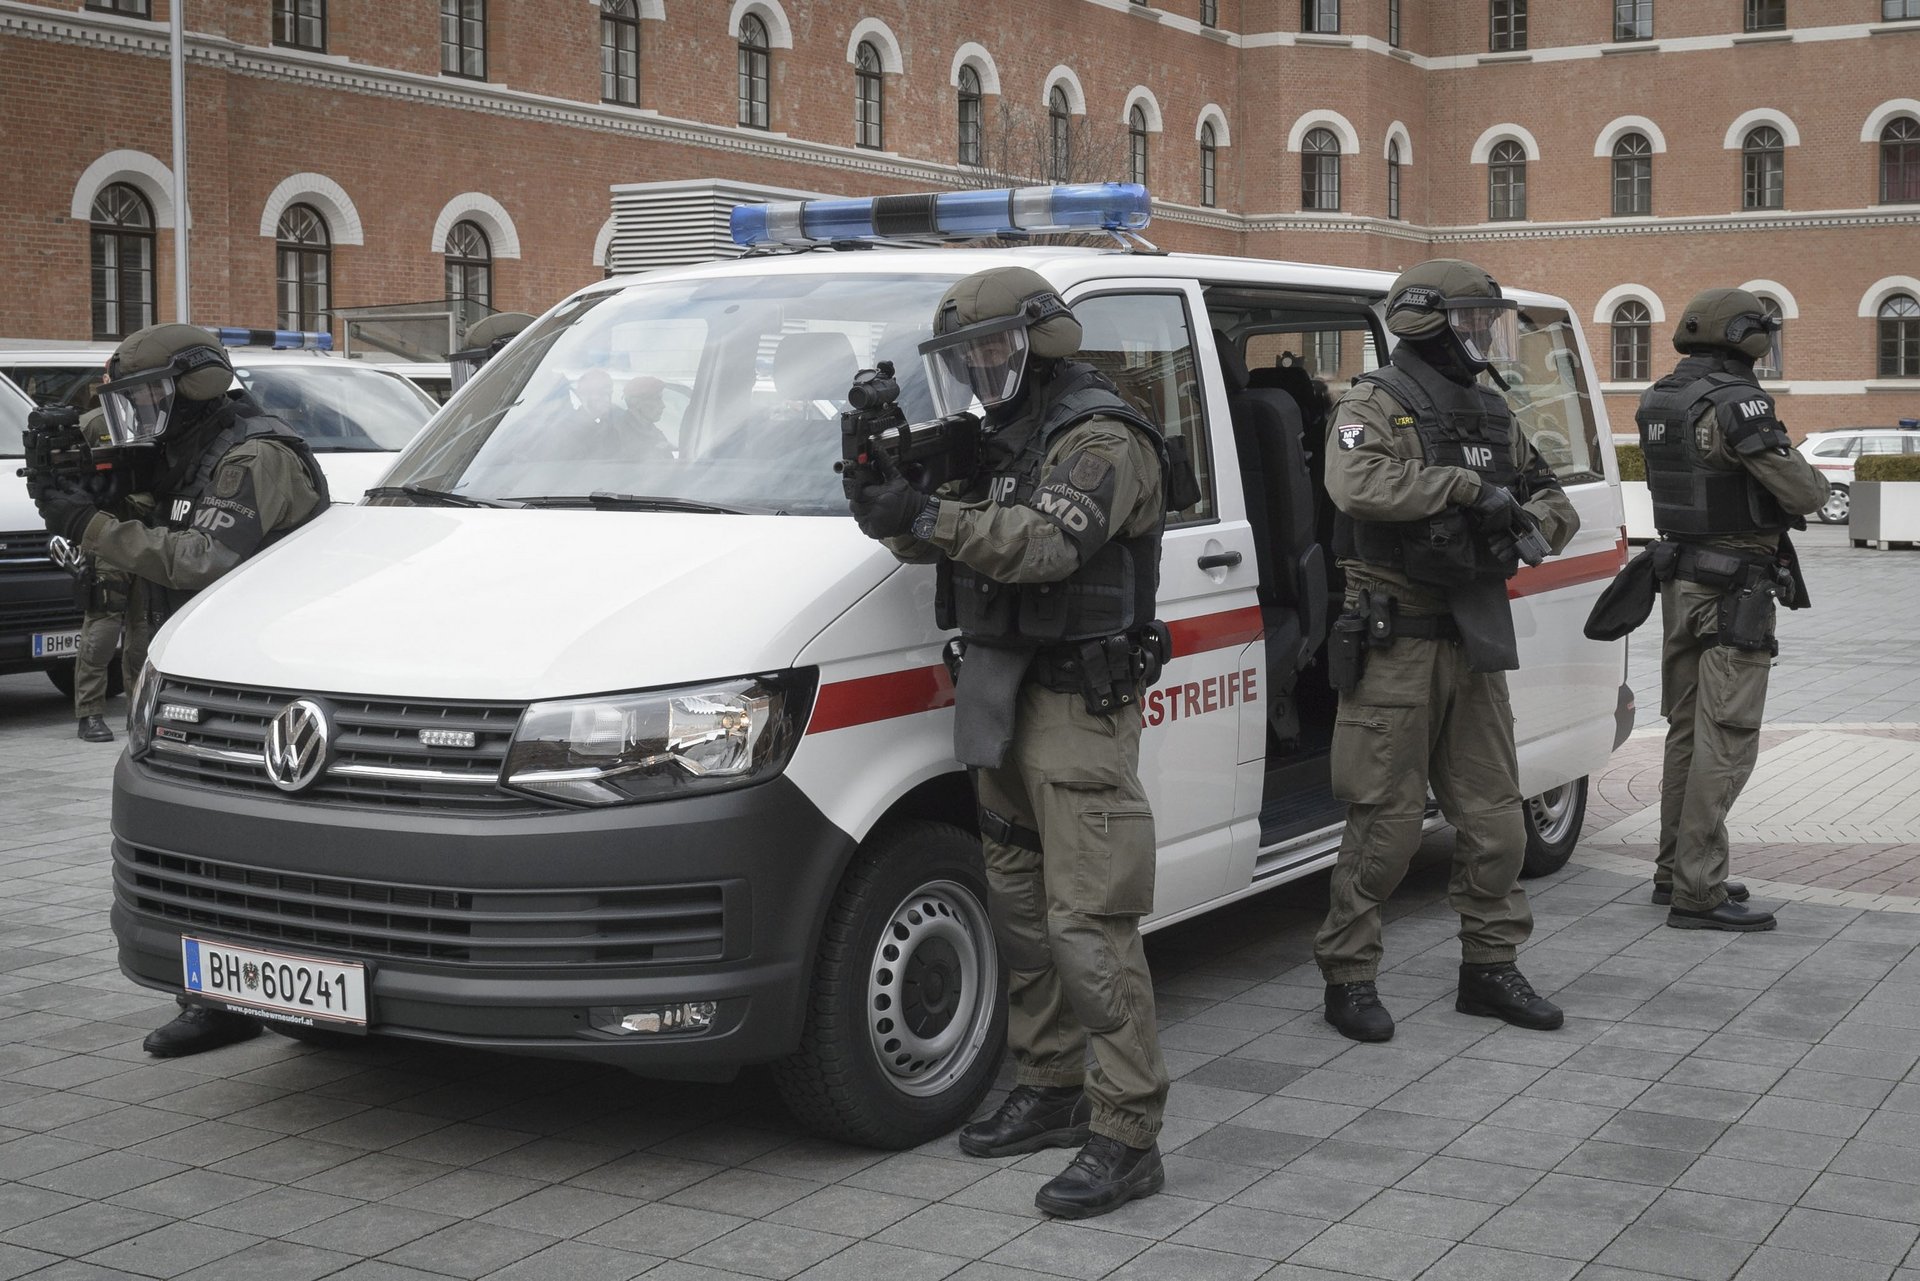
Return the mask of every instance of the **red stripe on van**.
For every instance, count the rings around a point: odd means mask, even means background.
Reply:
[[[1627,557],[1627,544],[1618,540],[1613,550],[1565,559],[1552,559],[1537,567],[1524,567],[1509,583],[1509,599],[1539,594],[1589,582],[1613,578],[1625,564]]]
[[[1172,634],[1174,654],[1179,657],[1246,644],[1260,638],[1264,630],[1260,609],[1256,606],[1187,618],[1168,622]]]

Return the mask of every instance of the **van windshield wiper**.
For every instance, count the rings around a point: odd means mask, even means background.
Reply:
[[[412,484],[397,486],[381,486],[366,491],[368,497],[406,497],[422,503],[469,508],[503,508],[521,505],[515,502],[479,498]]]
[[[771,514],[763,511],[670,496],[627,494],[604,491],[597,491],[583,495],[554,495],[516,498],[512,501],[532,507],[591,507],[597,510],[656,511],[738,515],[747,514]]]

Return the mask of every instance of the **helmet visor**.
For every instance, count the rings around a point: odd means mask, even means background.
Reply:
[[[970,412],[975,402],[987,409],[1017,397],[1027,361],[1028,339],[1025,316],[1012,316],[995,319],[932,338],[920,344],[935,412],[942,416]]]
[[[1476,300],[1468,304],[1450,305],[1447,312],[1449,324],[1470,359],[1483,365],[1509,364],[1518,358],[1517,310],[1514,304],[1491,300]]]
[[[128,446],[155,442],[164,435],[171,420],[177,382],[169,369],[107,381],[100,388],[100,406],[105,416],[111,441],[116,446]]]

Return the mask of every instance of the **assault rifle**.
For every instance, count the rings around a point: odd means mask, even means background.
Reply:
[[[892,361],[879,361],[876,368],[859,371],[846,397],[850,408],[841,415],[842,457],[834,466],[848,486],[863,484],[872,478],[900,475],[921,492],[930,492],[947,481],[972,475],[977,465],[981,423],[978,418],[965,412],[921,423],[909,423],[897,403],[900,391]]]

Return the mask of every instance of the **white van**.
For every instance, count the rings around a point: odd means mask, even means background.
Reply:
[[[1087,358],[1192,451],[1204,496],[1166,529],[1159,603],[1177,654],[1145,704],[1142,766],[1161,840],[1154,927],[1183,919],[1330,865],[1343,815],[1326,782],[1334,703],[1319,654],[1341,589],[1324,545],[1332,514],[1316,477],[1324,410],[1313,376],[1335,394],[1383,356],[1386,273],[1223,257],[1039,247],[771,253],[593,284],[547,313],[460,391],[386,476],[391,496],[334,510],[203,594],[157,638],[114,789],[114,923],[123,971],[143,985],[261,1014],[297,1038],[371,1034],[619,1063],[646,1074],[704,1073],[767,1060],[799,1119],[822,1132],[906,1147],[960,1123],[991,1084],[1005,1019],[969,782],[951,758],[952,712],[929,566],[901,566],[850,520],[833,466],[848,386],[858,368],[893,359],[910,419],[928,414],[916,350],[949,283],[984,267],[1019,263],[1050,279],[1077,310]],[[1625,560],[1615,462],[1579,322],[1563,300],[1518,290],[1522,336],[1513,400],[1580,511],[1583,529],[1566,552],[1511,584],[1523,665],[1511,681],[1536,872],[1561,865],[1578,839],[1587,783],[1632,726],[1624,646],[1581,636],[1592,600]],[[640,376],[666,385],[665,449],[633,443],[636,420],[596,403]]]
[[[0,379],[0,676],[42,669],[65,695],[73,695],[74,657],[78,650],[82,612],[75,598],[73,578],[47,556],[48,532],[28,493],[25,480],[16,474],[24,460],[23,434],[34,403],[5,379]]]

